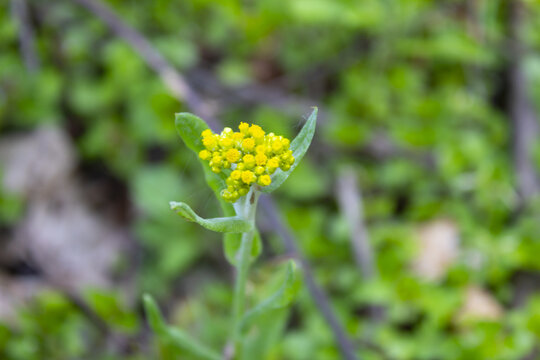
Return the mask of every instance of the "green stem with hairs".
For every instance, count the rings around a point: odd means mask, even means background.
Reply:
[[[246,286],[251,255],[255,232],[255,217],[257,204],[259,193],[253,190],[246,195],[244,204],[237,209],[238,215],[243,217],[253,225],[252,230],[242,233],[241,244],[238,253],[236,268],[236,277],[233,297],[232,326],[233,331],[232,336],[232,341],[234,344],[234,350],[235,358],[239,358],[242,350],[242,340],[241,327],[245,304]]]

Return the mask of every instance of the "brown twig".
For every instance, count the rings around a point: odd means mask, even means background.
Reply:
[[[378,277],[374,254],[370,243],[367,229],[364,221],[363,208],[363,201],[356,175],[351,168],[342,170],[336,182],[336,194],[341,214],[345,217],[349,230],[351,244],[355,261],[362,274],[367,281]],[[367,308],[367,315],[372,325],[381,322],[385,315],[385,307],[378,305],[369,305]]]
[[[271,228],[283,239],[287,252],[301,263],[306,284],[311,295],[321,313],[330,327],[344,359],[351,360],[358,359],[355,354],[354,347],[343,328],[332,308],[328,297],[324,291],[320,288],[316,282],[310,265],[306,258],[301,253],[291,232],[280,217],[273,201],[269,196],[261,196],[260,203],[266,215],[266,220]]]
[[[377,272],[374,263],[374,258],[367,231],[363,218],[362,196],[358,187],[356,176],[350,168],[343,171],[338,178],[336,185],[336,193],[340,209],[340,211],[347,221],[354,258],[363,275],[367,279],[371,279],[376,276]]]
[[[174,96],[185,103],[187,107],[201,116],[208,122],[210,127],[217,131],[218,126],[212,110],[195,91],[194,92],[185,79],[153,46],[148,40],[133,28],[122,20],[105,4],[99,1],[91,0],[71,0],[85,8],[99,18],[118,36],[126,41],[139,55],[146,62],[148,66],[158,74]]]
[[[213,73],[205,69],[199,68],[195,68],[186,73],[186,77],[193,86],[197,88],[199,92],[213,96],[217,101],[228,105],[257,106],[263,104],[273,107],[286,114],[290,114],[295,116],[299,113],[312,106],[316,101],[284,92],[279,88],[271,86],[255,84],[251,84],[240,87],[233,87],[227,86],[220,82]],[[318,117],[318,123],[324,123],[329,116],[324,108],[319,108]]]
[[[34,31],[29,18],[27,0],[11,0],[11,10],[13,18],[15,18],[18,23],[19,31],[19,35],[20,51],[26,67],[29,72],[36,72],[39,68],[39,61],[35,50]]]
[[[514,0],[509,3],[508,15],[509,14],[508,26],[509,36],[509,81],[510,85],[509,104],[510,117],[513,128],[513,155],[516,174],[518,185],[518,191],[523,200],[528,199],[540,192],[540,185],[538,177],[535,170],[534,163],[531,152],[534,144],[538,136],[538,126],[535,113],[531,103],[527,89],[527,82],[523,70],[523,55],[524,51],[521,39],[519,26],[524,12],[524,4],[519,0]]]

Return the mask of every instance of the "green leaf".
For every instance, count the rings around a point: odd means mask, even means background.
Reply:
[[[278,188],[289,176],[302,159],[307,151],[310,145],[314,135],[318,110],[315,106],[311,114],[300,132],[291,143],[290,149],[293,151],[293,155],[295,159],[294,163],[288,171],[283,171],[279,168],[272,176],[272,183],[269,185],[261,188],[261,192],[270,193]]]
[[[233,207],[222,199],[220,195],[221,190],[226,188],[225,178],[211,171],[209,165],[205,162],[199,159],[198,153],[205,148],[202,142],[202,138],[201,133],[205,130],[209,128],[204,120],[190,113],[177,113],[175,116],[175,125],[178,133],[184,142],[195,154],[200,163],[203,168],[205,175],[205,179],[207,183],[214,192],[224,212],[224,216],[230,216],[235,214]]]
[[[300,288],[301,281],[294,261],[290,260],[287,265],[285,280],[277,291],[245,314],[243,320],[243,327],[247,326],[252,321],[262,315],[267,313],[272,310],[282,309],[290,305],[295,298]]]
[[[175,125],[178,132],[180,136],[186,145],[193,151],[197,153],[204,149],[204,146],[202,142],[202,137],[201,135],[203,131],[209,128],[205,121],[198,117],[192,114],[188,113],[176,113],[175,116]]]
[[[286,308],[273,310],[257,317],[256,324],[243,336],[242,359],[280,359],[279,342],[282,338],[283,333],[287,323],[288,313]]]
[[[15,223],[23,214],[24,208],[24,204],[23,199],[19,196],[10,193],[4,192],[0,189],[0,224],[6,225],[10,225]],[[0,178],[1,180],[1,173]]]
[[[151,296],[146,293],[143,297],[144,308],[147,315],[150,326],[160,341],[165,345],[173,345],[179,354],[183,350],[197,356],[202,359],[213,360],[220,360],[221,356],[193,338],[185,332],[179,329],[169,327],[166,323],[157,305]]]
[[[221,198],[220,193],[222,189],[226,188],[225,180],[220,176],[212,172],[209,166],[206,162],[199,160],[198,153],[205,148],[203,147],[201,133],[205,130],[209,128],[205,121],[194,115],[189,113],[177,113],[175,116],[175,124],[177,131],[182,139],[189,148],[196,153],[197,158],[203,168],[205,175],[205,179],[207,183],[214,192],[219,202],[225,216],[233,217],[236,213],[232,205],[226,202]],[[241,234],[231,233],[224,233],[224,241],[225,247],[234,248],[230,245],[238,244],[238,248],[241,241]]]
[[[158,307],[151,295],[147,294],[144,294],[143,297],[144,306],[145,310],[150,326],[155,333],[159,336],[167,336],[167,328],[168,328]]]
[[[237,255],[241,245],[241,237],[236,234],[228,233],[230,234],[225,234],[224,241],[224,251],[227,259],[232,265],[236,266],[237,262]],[[252,243],[251,253],[250,260],[252,262],[261,254],[262,250],[262,243],[259,232],[255,230],[254,239]]]
[[[182,202],[177,202],[171,201],[170,204],[171,209],[184,218],[189,221],[195,222],[207,229],[217,232],[234,233],[242,233],[250,231],[253,227],[251,223],[237,216],[231,217],[226,217],[207,219],[202,218],[195,213],[188,205]]]
[[[126,310],[127,308],[122,302],[118,293],[95,289],[89,289],[84,292],[84,298],[92,309],[113,328],[129,333],[134,333],[139,328],[138,317],[133,313]]]

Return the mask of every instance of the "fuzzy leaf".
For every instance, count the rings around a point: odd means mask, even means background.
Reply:
[[[178,133],[188,148],[190,148],[195,154],[200,163],[203,168],[205,175],[205,179],[207,183],[214,192],[224,212],[224,216],[230,216],[235,214],[232,205],[226,202],[221,198],[220,193],[226,186],[224,177],[212,172],[207,162],[200,160],[198,155],[200,151],[204,149],[201,133],[205,130],[209,128],[204,120],[190,113],[177,113],[175,116],[175,125]]]
[[[197,153],[204,149],[204,146],[202,142],[202,137],[201,135],[203,131],[209,128],[204,120],[190,113],[176,113],[175,116],[175,125],[178,132],[180,136],[186,145],[193,151]]]
[[[143,297],[144,306],[145,310],[150,326],[155,333],[159,336],[165,336],[167,332],[167,326],[159,309],[157,305],[153,299],[149,294],[145,294]]]
[[[244,315],[243,322],[243,327],[247,326],[252,321],[262,315],[270,311],[284,308],[290,305],[295,298],[299,290],[301,281],[294,261],[290,260],[287,265],[286,273],[284,281],[278,290],[265,300],[260,303]]]
[[[195,115],[188,113],[177,113],[175,116],[175,124],[177,131],[182,139],[189,148],[194,151],[205,173],[205,179],[207,183],[214,192],[222,209],[224,216],[232,217],[236,214],[232,205],[226,202],[221,198],[220,193],[222,189],[226,188],[225,180],[220,176],[212,172],[209,166],[206,162],[199,159],[198,154],[203,148],[201,132],[209,128],[205,121]],[[241,233],[225,233],[224,238],[225,248],[227,248],[227,243],[240,244],[241,240]]]
[[[272,183],[269,185],[261,188],[261,192],[270,193],[278,188],[285,181],[302,159],[309,148],[315,132],[318,108],[314,107],[311,114],[300,132],[291,143],[290,148],[292,150],[295,161],[289,170],[285,171],[278,169],[276,171],[272,176]]]
[[[202,359],[211,360],[217,360],[222,359],[220,355],[199,342],[187,333],[179,329],[169,327],[166,323],[157,305],[151,296],[146,293],[143,297],[143,301],[145,310],[150,326],[158,338],[163,345],[172,345],[178,353],[177,355],[181,355],[180,352],[188,352]]]
[[[232,265],[236,266],[237,262],[237,255],[240,248],[242,239],[238,234],[229,233],[225,234],[224,243],[224,251],[227,259]],[[261,254],[262,250],[262,243],[259,232],[256,230],[252,244],[250,260],[252,262]]]
[[[275,358],[271,354],[275,353],[275,349],[279,347],[279,343],[281,339],[287,323],[288,313],[286,308],[278,309],[259,315],[253,329],[251,329],[243,335],[243,342],[242,351],[243,359],[270,359]]]
[[[253,226],[251,223],[237,216],[231,217],[225,217],[206,219],[200,217],[186,204],[182,202],[170,202],[171,209],[184,218],[189,221],[195,222],[207,229],[217,232],[234,233],[241,233],[250,231]]]

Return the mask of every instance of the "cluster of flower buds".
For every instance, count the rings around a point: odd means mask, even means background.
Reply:
[[[209,129],[202,132],[202,140],[205,150],[200,151],[199,156],[202,160],[208,161],[212,172],[226,174],[226,180],[227,188],[222,191],[221,195],[227,202],[234,202],[248,193],[251,185],[256,184],[262,187],[270,185],[272,181],[271,176],[278,168],[284,171],[288,171],[295,160],[289,147],[290,143],[289,139],[271,133],[266,134],[259,125],[250,125],[242,122],[239,126],[239,132],[235,132],[230,128],[226,128],[219,134],[215,134]]]

